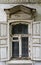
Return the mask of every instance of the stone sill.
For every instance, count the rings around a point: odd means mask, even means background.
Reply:
[[[10,60],[6,63],[9,64],[32,64],[32,61],[30,60],[20,60],[12,59],[14,60]]]

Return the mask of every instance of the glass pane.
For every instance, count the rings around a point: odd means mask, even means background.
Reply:
[[[8,25],[2,24],[1,25],[1,36],[6,36],[7,34],[7,27],[6,26]]]
[[[27,34],[28,32],[28,25],[22,24],[18,24],[14,26],[12,26],[12,34]]]
[[[22,57],[28,57],[28,38],[26,37],[22,37]]]
[[[12,42],[12,57],[19,57],[19,43],[17,42]]]

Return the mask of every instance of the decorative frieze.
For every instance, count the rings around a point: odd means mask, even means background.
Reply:
[[[4,4],[11,3],[20,3],[18,4],[22,3],[20,4],[26,3],[24,4],[29,3],[31,3],[29,4],[34,3],[41,3],[41,0],[0,0],[0,3]]]

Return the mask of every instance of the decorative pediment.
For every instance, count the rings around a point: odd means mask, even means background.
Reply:
[[[35,18],[36,9],[24,6],[25,5],[16,5],[18,6],[14,6],[13,8],[7,9],[3,9],[6,11],[8,18],[8,19],[12,19],[17,20],[15,19],[20,20],[22,19],[22,20],[26,19],[27,20]]]

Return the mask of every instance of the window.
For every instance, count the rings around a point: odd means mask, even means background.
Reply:
[[[12,56],[13,58],[20,57],[25,57],[23,58],[28,57],[28,37],[29,39],[28,34],[28,23],[27,25],[23,24],[18,24],[16,25],[12,25]]]
[[[41,22],[36,22],[24,24],[22,22],[21,24],[14,22],[16,23],[11,23],[10,26],[11,24],[11,28],[9,28],[13,31],[11,31],[12,33],[11,37],[12,35],[12,40],[11,45],[12,43],[12,48],[10,47],[12,51],[12,58],[15,58],[20,59],[18,58],[23,59],[28,59],[37,60],[41,60],[41,55],[40,57],[41,53],[40,51],[41,49],[41,29],[40,31],[41,27]],[[15,32],[15,30],[16,30],[16,31]],[[26,31],[26,32],[25,33],[25,31]]]

